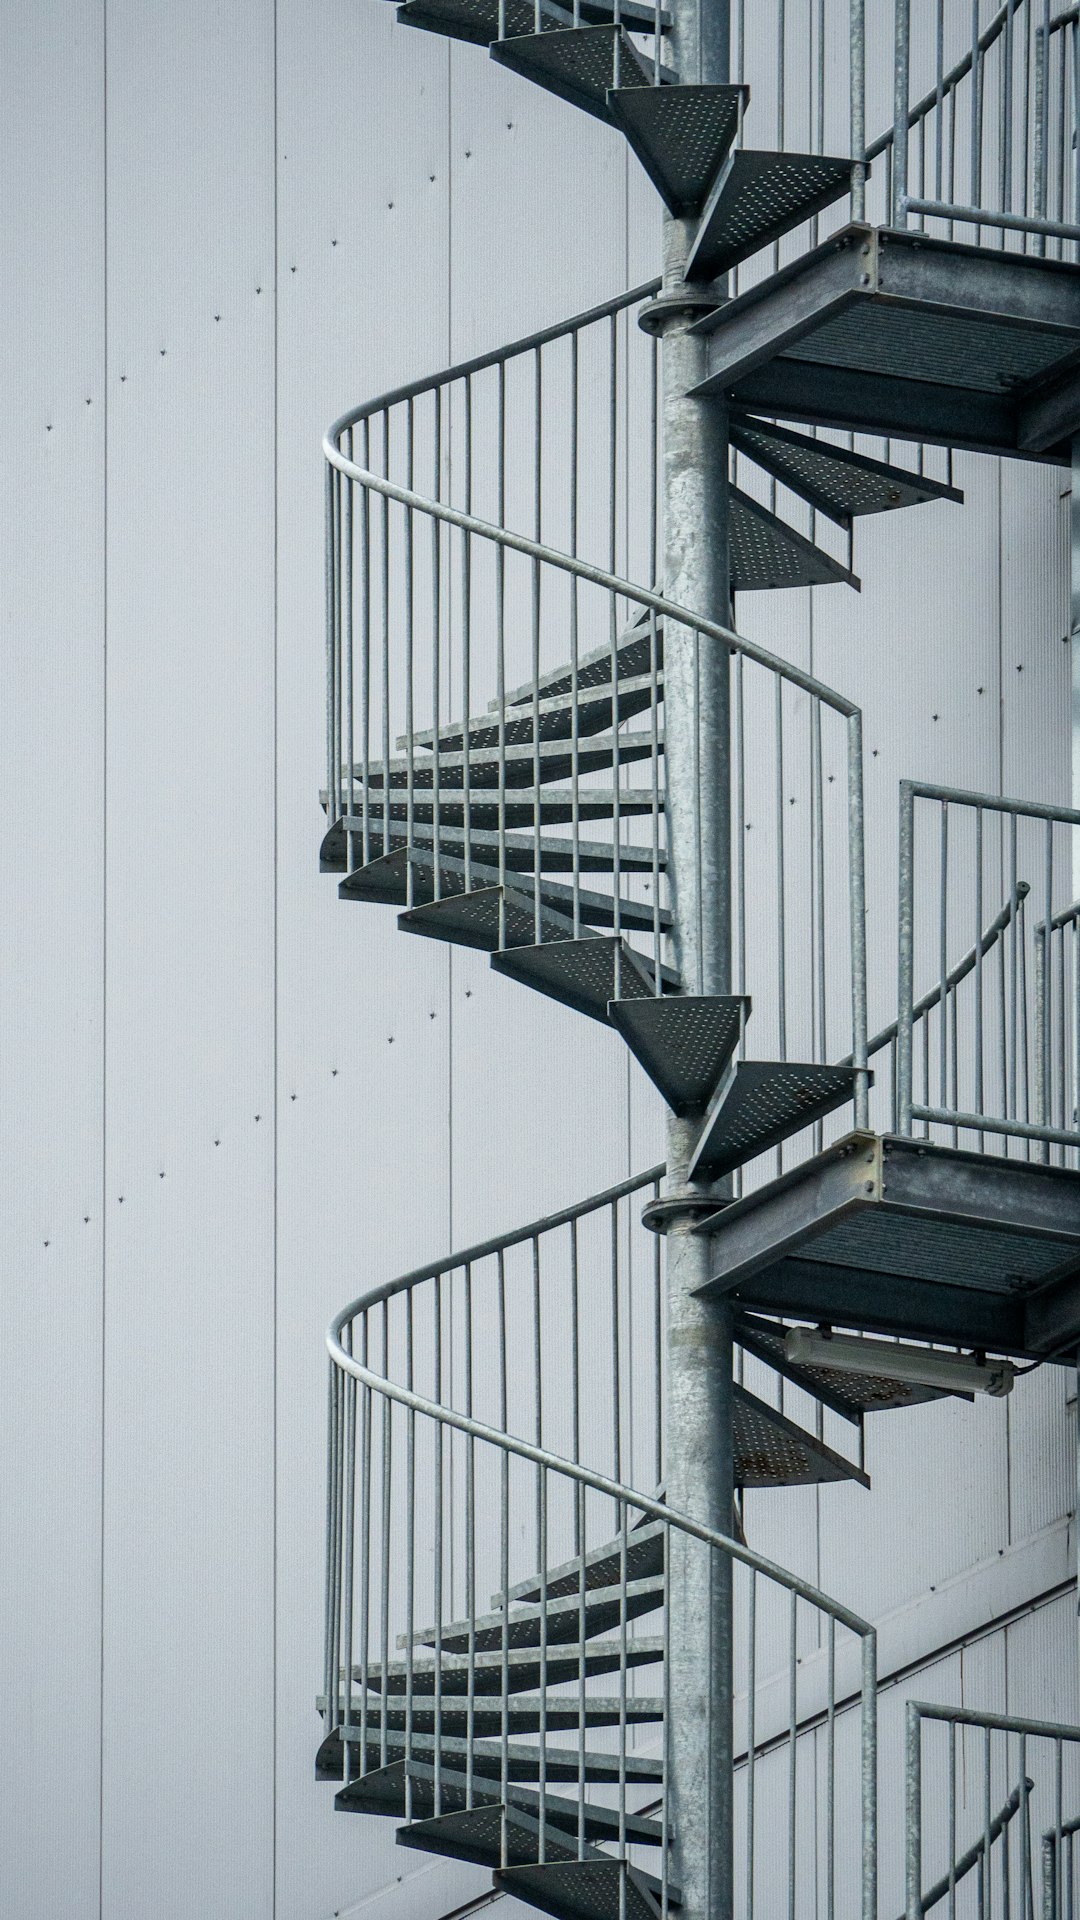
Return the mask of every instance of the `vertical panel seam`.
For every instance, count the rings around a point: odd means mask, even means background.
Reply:
[[[108,139],[108,0],[101,0],[102,211],[102,360],[103,364],[102,493],[102,632],[101,805],[102,809],[101,924],[101,1298],[99,1389],[100,1397],[99,1440],[98,1677],[98,1920],[104,1916],[104,1736],[105,1652],[106,1264],[107,1255],[106,1200],[107,1168],[107,1033],[108,905],[108,611],[109,503],[108,480],[109,422]]]
[[[273,1072],[271,1346],[271,1536],[272,1597],[271,1610],[271,1912],[276,1917],[278,1906],[278,1618],[279,1596],[278,1551],[278,1313],[279,1291],[279,1118],[280,1096],[279,1045],[279,815],[280,793],[279,746],[279,611],[280,589],[279,552],[280,453],[279,444],[279,259],[278,0],[272,0],[273,282],[273,360],[272,379],[273,497],[271,514],[273,547],[272,684],[272,748],[274,772],[272,834],[272,1068]]]

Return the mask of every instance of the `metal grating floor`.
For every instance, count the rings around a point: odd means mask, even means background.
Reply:
[[[662,1574],[664,1566],[664,1529],[662,1523],[656,1522],[631,1530],[626,1536],[625,1561],[627,1578],[632,1580]],[[537,1601],[545,1590],[549,1599],[578,1594],[581,1562],[573,1560],[549,1570],[546,1588],[534,1577],[510,1588],[511,1601]],[[605,1588],[620,1581],[624,1550],[617,1540],[587,1553],[585,1557],[585,1589]],[[492,1605],[498,1605],[500,1596],[496,1595]]]
[[[901,1272],[910,1277],[928,1280],[948,1279],[951,1284],[992,1292],[1009,1292],[1036,1285],[1060,1268],[1067,1250],[1059,1242],[960,1221],[925,1220],[874,1210],[849,1217],[813,1240],[813,1260],[885,1274]]]
[[[577,1746],[544,1748],[521,1741],[509,1749],[509,1777],[512,1782],[538,1780],[542,1757],[548,1782],[578,1782]],[[409,1747],[414,1761],[421,1754],[434,1758],[437,1749],[442,1761],[463,1766],[467,1764],[466,1742],[454,1736],[444,1735],[437,1744],[432,1736],[414,1733]],[[502,1752],[500,1741],[473,1743],[472,1762],[475,1777],[501,1780]],[[585,1780],[616,1785],[619,1779],[618,1754],[587,1749],[585,1756]],[[343,1755],[339,1728],[323,1742],[317,1761],[317,1778],[343,1779]],[[635,1784],[657,1785],[662,1783],[662,1765],[658,1758],[629,1754],[624,1757],[628,1780]],[[381,1767],[381,1741],[378,1731],[368,1739],[364,1752],[368,1774]],[[386,1748],[393,1753],[403,1752],[407,1743],[403,1734],[387,1731]],[[335,1802],[349,1811],[347,1786]],[[361,1744],[358,1732],[352,1743],[354,1763]]]
[[[406,0],[397,10],[397,19],[404,24],[439,33],[485,47],[498,38],[500,27],[500,0]],[[528,34],[535,31],[536,11],[533,0],[505,0],[505,19],[507,33]],[[541,30],[565,27],[567,17],[562,11],[549,5],[547,0],[541,0]]]
[[[719,86],[686,84],[675,87],[612,89],[606,98],[609,110],[670,210],[677,215],[692,214],[700,208],[737,133],[741,108],[745,106],[750,90],[742,85]]]
[[[505,791],[501,809],[498,791],[491,788],[470,789],[466,794],[459,788],[440,794],[439,817],[442,824],[462,826],[466,806],[471,826],[489,830],[498,830],[501,810],[507,828],[534,827],[536,815],[547,824],[567,824],[574,818],[574,800],[570,788],[554,786],[538,789],[518,788]],[[617,801],[619,816],[626,818],[651,813],[654,804],[650,788],[604,788],[581,785],[577,797],[578,818],[583,821],[613,818]],[[392,792],[385,802],[382,794],[368,796],[368,822],[382,824],[384,803],[391,820],[408,821],[410,809],[409,797],[402,792]],[[412,821],[430,825],[433,820],[434,802],[431,793],[414,792],[411,801]]]
[[[540,1849],[541,1827],[531,1816],[508,1805],[505,1815],[501,1801],[438,1815],[403,1827],[395,1835],[398,1844],[489,1866],[500,1865],[504,1832],[510,1864],[534,1862]],[[546,1822],[543,1832],[543,1853],[552,1861],[577,1860],[579,1852],[576,1837],[570,1837],[562,1827]]]
[[[537,1732],[543,1722],[548,1732],[577,1730],[582,1723],[581,1703],[578,1695],[487,1695],[475,1701],[413,1699],[410,1722],[417,1732],[434,1733],[436,1711],[440,1715],[442,1730],[451,1735],[467,1737],[470,1719],[476,1736],[492,1738],[501,1735],[505,1718],[510,1734]],[[663,1720],[663,1700],[660,1696],[629,1695],[622,1708],[619,1697],[588,1694],[585,1700],[583,1717],[585,1726],[619,1726],[623,1709],[627,1724],[640,1725],[654,1724]],[[408,1709],[405,1700],[385,1702],[378,1696],[368,1699],[367,1718],[369,1729],[380,1729],[385,1718],[388,1728],[404,1731]]]
[[[534,1600],[511,1600],[507,1644],[512,1647],[536,1647],[540,1645],[542,1618],[546,1612],[548,1645],[554,1646],[576,1641],[580,1634],[579,1597],[576,1581],[573,1587],[548,1600],[544,1609]],[[474,1624],[464,1619],[444,1625],[439,1636],[433,1626],[418,1630],[414,1637],[417,1645],[434,1646],[437,1636],[444,1651],[465,1653],[473,1643],[479,1652],[501,1649],[506,1623],[503,1610],[497,1606],[490,1614],[479,1616]],[[617,1570],[606,1585],[587,1590],[584,1633],[588,1639],[617,1629],[623,1617],[624,1603]],[[658,1571],[639,1578],[630,1572],[624,1610],[628,1621],[659,1609],[664,1603],[663,1578]],[[398,1640],[399,1647],[408,1643],[404,1634]],[[475,1623],[475,1642],[470,1636]]]
[[[576,712],[577,733],[581,740],[611,727],[615,704],[610,696],[610,676],[601,689],[579,689],[576,701],[569,691],[539,700],[539,738],[543,741],[565,741],[573,735]],[[620,676],[617,699],[617,718],[619,725],[649,708],[653,700],[653,681],[649,672],[629,680]],[[516,746],[533,742],[534,717],[531,698],[517,701],[516,710],[508,702],[504,732],[507,746]],[[499,748],[499,711],[497,701],[485,715],[470,718],[468,732],[472,748]],[[438,734],[440,750],[455,753],[462,751],[463,729],[460,722],[443,725]],[[434,729],[427,729],[414,735],[414,747],[432,749],[436,737]],[[662,673],[657,672],[655,689],[658,702],[663,696]],[[400,736],[395,744],[399,752],[407,749],[407,736]]]
[[[1073,344],[1056,335],[976,316],[913,309],[864,301],[844,309],[779,358],[901,377],[906,379],[975,391],[993,392],[1008,391],[1040,376],[1061,361],[1063,350]]]
[[[526,1866],[496,1872],[495,1881],[505,1891],[562,1920],[660,1920],[662,1883],[636,1869],[614,1860],[577,1861]],[[669,1881],[667,1889],[669,1905],[678,1906],[679,1894]]]
[[[622,1657],[621,1640],[592,1639],[584,1645],[568,1641],[548,1649],[546,1664],[537,1649],[500,1649],[472,1654],[443,1654],[439,1661],[427,1655],[414,1659],[411,1678],[416,1696],[433,1695],[438,1674],[444,1698],[463,1697],[471,1690],[478,1696],[501,1693],[504,1659],[507,1667],[508,1692],[534,1691],[546,1684],[552,1686],[578,1680],[582,1669],[590,1676],[618,1673]],[[663,1659],[664,1644],[661,1637],[627,1638],[626,1659],[629,1668],[652,1665]],[[406,1692],[409,1670],[404,1659],[388,1663],[385,1692],[392,1697]],[[366,1671],[370,1689],[382,1690],[382,1663],[372,1663]]]
[[[426,752],[392,759],[389,765],[390,790],[406,790],[411,782],[414,791],[430,792],[437,783],[444,791],[460,791],[467,771],[471,784],[478,789],[530,785],[537,776],[541,784],[572,778],[574,761],[567,737],[552,740],[481,748],[440,752],[438,759]],[[654,751],[663,752],[663,736],[660,732],[654,744],[652,729],[591,735],[577,743],[578,774],[609,770],[615,763],[626,765],[653,757]],[[382,760],[369,762],[365,780],[370,791],[381,792],[386,784],[386,771]],[[363,778],[363,767],[356,771]]]
[[[687,278],[708,279],[722,273],[809,218],[850,190],[851,161],[824,155],[771,152],[742,149],[733,154],[705,208],[688,262]]]
[[[856,453],[755,419],[735,419],[731,426],[732,445],[841,525],[848,526],[852,517],[906,508],[935,499],[963,500],[961,491]]]
[[[618,637],[614,649],[617,683],[650,673],[653,665],[653,652],[655,643],[655,665],[658,671],[663,667],[663,621],[657,616],[654,644],[651,615],[643,614]],[[506,704],[510,707],[531,703],[537,690],[542,698],[570,693],[573,683],[572,663],[564,663],[541,674],[536,682],[531,680],[505,694]],[[578,690],[611,685],[613,647],[608,643],[579,655],[577,671]],[[498,712],[499,700],[489,701],[489,712]]]
[[[738,1062],[707,1117],[689,1169],[692,1179],[723,1174],[827,1114],[852,1096],[856,1076],[853,1068],[781,1062]]]
[[[704,1111],[739,1041],[750,1007],[748,998],[734,996],[655,995],[650,998],[611,1002],[607,1014],[673,1111],[679,1115]]]
[[[734,1390],[734,1477],[737,1486],[752,1488],[825,1484],[858,1478],[866,1486],[870,1482],[858,1468],[757,1397],[737,1385]]]

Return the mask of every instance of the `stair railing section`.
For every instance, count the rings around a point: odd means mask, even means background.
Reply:
[[[947,1901],[948,1920],[1014,1920],[1075,1920],[1075,1882],[1069,1866],[1073,1834],[1080,1828],[1080,1727],[912,1701],[906,1707],[905,1768],[905,1920],[919,1920],[929,1905]],[[928,1895],[921,1890],[930,1873],[939,1874]]]
[[[939,236],[1076,261],[1080,244],[1080,164],[1076,140],[1080,61],[1076,4],[1052,7],[1049,0],[1005,0],[987,21],[978,3],[963,8],[947,0],[895,0],[895,83],[893,128],[869,148],[869,157],[888,156],[888,222],[902,228],[914,224]]]
[[[1080,1166],[1080,1124],[1078,1120],[1080,978],[1077,904],[1071,902],[1072,846],[1080,825],[1080,811],[907,782],[901,784],[899,954],[899,1014],[896,1038],[897,1128],[954,1144],[1072,1167]],[[986,902],[1005,893],[1007,917],[987,922]],[[966,934],[973,946],[960,967],[950,971],[949,958]],[[915,978],[935,979],[938,985],[916,1002]]]
[[[370,1291],[339,1314],[330,1330],[325,1666],[320,1774],[340,1779],[339,1807],[396,1816],[404,1844],[491,1864],[501,1886],[553,1911],[571,1911],[567,1888],[592,1889],[592,1910],[668,1916],[678,1912],[678,1839],[667,1794],[667,1705],[673,1658],[666,1627],[668,1583],[699,1553],[735,1590],[734,1802],[736,1904],[740,1917],[777,1910],[854,1911],[876,1920],[876,1658],[873,1628],[823,1593],[730,1538],[669,1510],[663,1499],[659,1422],[662,1314],[659,1263],[636,1216],[642,1196],[659,1190],[660,1168],[557,1216]]]
[[[614,348],[609,367],[602,535],[588,517],[597,499],[584,485],[585,389],[580,374],[587,337],[618,319],[642,289],[590,317],[436,380],[340,420],[327,437],[327,809],[347,894],[399,900],[410,929],[495,949],[609,937],[615,963],[608,997],[698,988],[669,949],[670,905],[663,769],[663,634],[669,622],[691,631],[700,649],[723,647],[730,661],[733,992],[753,993],[753,1054],[825,1064],[846,1050],[864,1067],[866,1020],[861,712],[848,699],[732,630],[695,616],[613,570],[612,556],[656,575],[656,384],[651,374],[640,411],[639,502],[624,513],[614,454],[625,442]],[[444,477],[450,388],[460,388],[462,432],[452,465],[458,503]],[[566,409],[559,411],[544,352],[559,342],[571,373]],[[529,426],[511,431],[510,369],[527,376]],[[531,531],[515,531],[510,491],[530,471]],[[478,381],[485,367],[495,375],[495,410],[481,432]],[[426,451],[421,461],[420,391],[428,397]],[[856,1087],[856,1125],[865,1122],[865,1080]],[[562,507],[544,476],[564,478]],[[718,769],[703,764],[700,780],[714,786]],[[565,548],[551,546],[563,511]],[[404,480],[397,473],[395,448],[404,448]],[[431,496],[417,489],[430,468]]]

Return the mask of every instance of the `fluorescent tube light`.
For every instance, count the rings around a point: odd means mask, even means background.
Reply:
[[[956,1354],[809,1328],[791,1328],[784,1338],[785,1355],[792,1363],[850,1373],[871,1374],[914,1385],[967,1394],[981,1391],[1000,1398],[1012,1391],[1016,1368],[1009,1361]]]

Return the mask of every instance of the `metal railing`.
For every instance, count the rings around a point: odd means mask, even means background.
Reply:
[[[672,983],[663,758],[663,636],[668,623],[690,631],[699,649],[721,647],[729,661],[732,989],[754,993],[753,1053],[822,1063],[847,1049],[860,1065],[866,1024],[861,714],[853,702],[732,630],[692,615],[625,575],[657,575],[657,388],[654,344],[626,324],[629,309],[652,289],[643,287],[560,326],[345,414],[327,433],[327,814],[341,828],[348,871],[403,851],[402,889],[406,907],[482,890],[494,904],[492,946],[612,934],[641,962],[653,992]],[[719,768],[701,765],[701,786],[715,787]]]
[[[888,223],[898,227],[915,225],[940,236],[1075,260],[1080,242],[1080,166],[1076,138],[1080,53],[1076,5],[1050,7],[1050,0],[1006,0],[989,14],[985,4],[957,5],[951,0],[895,0],[895,80],[893,128],[869,148],[869,158],[887,157]]]
[[[1080,1125],[1078,1121],[1080,984],[1077,907],[1070,903],[1072,839],[1080,829],[1080,812],[905,781],[901,786],[899,964],[899,1016],[896,1036],[897,1130],[910,1136],[917,1126],[930,1137],[1069,1166],[1080,1165]],[[959,928],[970,928],[975,942],[960,974],[950,975],[947,961]],[[1008,918],[987,926],[985,901],[1005,892]],[[915,1004],[915,973],[938,977],[938,993]]]
[[[1034,1920],[1037,1902],[1042,1920],[1076,1920],[1075,1879],[1071,1866],[1072,1840],[1080,1821],[1072,1812],[1080,1798],[1080,1727],[909,1700],[906,1711],[905,1770],[905,1920],[919,1920],[928,1899],[921,1892],[927,1872],[943,1870],[932,1891],[936,1905],[947,1899],[949,1920]],[[975,1826],[975,1843],[961,1855],[962,1834]],[[1004,1791],[1009,1795],[1000,1813],[993,1812]]]
[[[345,1804],[363,1805],[364,1777],[398,1764],[405,1820],[496,1809],[499,1868],[566,1860],[620,1861],[643,1874],[664,1919],[677,1910],[678,1845],[667,1790],[670,1674],[666,1590],[694,1556],[705,1556],[714,1582],[733,1586],[735,1629],[733,1721],[736,1908],[746,1920],[793,1892],[796,1914],[848,1910],[876,1920],[876,1660],[874,1630],[850,1610],[731,1538],[666,1507],[659,1407],[663,1320],[657,1248],[637,1220],[637,1200],[659,1188],[659,1168],[565,1212],[369,1291],[337,1316],[327,1336],[330,1353],[323,1772],[339,1765]]]

